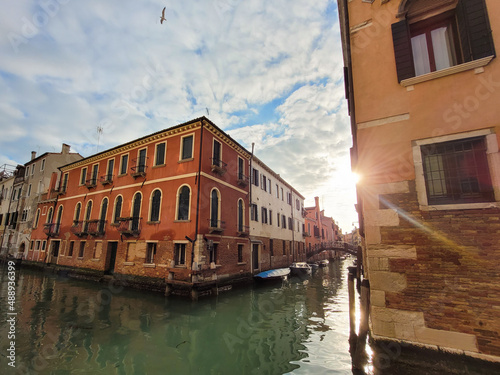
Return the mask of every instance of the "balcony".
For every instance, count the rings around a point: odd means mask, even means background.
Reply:
[[[225,227],[225,222],[220,220],[218,220],[208,219],[209,224],[208,229],[209,229],[209,233],[221,233],[224,231]]]
[[[243,237],[248,237],[249,235],[249,231],[250,227],[249,226],[239,225],[238,224],[238,228],[237,232],[238,236]]]
[[[242,173],[238,173],[238,178],[237,182],[240,186],[245,187],[249,184],[249,177],[245,175]]]
[[[46,223],[48,224],[44,224],[44,228],[43,231],[47,236],[51,237],[55,237],[59,235],[60,225],[59,223]]]
[[[106,174],[106,175],[101,176],[100,181],[102,185],[105,185],[112,184],[114,175],[110,174]]]
[[[131,167],[132,174],[131,172],[132,177],[136,178],[139,177],[145,177],[147,170],[147,168],[146,161],[149,158],[145,158],[146,160],[142,160],[134,159],[133,161],[136,165]]]
[[[103,236],[105,232],[105,225],[107,221],[105,220],[91,220],[87,221],[87,231],[86,229],[87,234],[91,235],[92,236]]]
[[[308,232],[303,232],[303,236],[306,237],[311,237],[311,234]]]
[[[122,218],[118,219],[119,224],[117,228],[118,232],[119,232],[124,235],[131,235],[135,237],[136,237],[140,234],[141,230],[141,224],[142,218],[136,217],[126,217]]]
[[[87,235],[87,226],[86,224],[85,226],[83,221],[74,221],[72,226],[71,228],[71,232],[75,235],[80,237],[83,236]]]
[[[302,207],[301,213],[303,218],[307,217],[307,210],[306,210],[303,208]]]
[[[216,173],[222,176],[223,175],[226,173],[227,169],[227,164],[217,158],[211,158],[211,171]]]
[[[97,186],[97,177],[93,177],[89,179],[88,178],[85,182],[85,186],[89,189],[94,188]]]

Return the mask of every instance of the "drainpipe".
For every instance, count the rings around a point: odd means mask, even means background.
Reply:
[[[292,189],[290,193],[291,201],[291,208],[292,226],[292,252],[293,256],[292,258],[293,262],[296,262],[295,246],[294,235],[294,200],[293,191]]]
[[[194,262],[194,249],[198,234],[199,228],[199,210],[200,202],[201,180],[201,174],[202,156],[203,134],[203,127],[204,121],[202,118],[201,123],[200,148],[199,153],[199,164],[197,180],[198,187],[197,190],[196,216],[195,229],[195,239],[191,242],[192,246],[191,255],[191,270],[193,270]]]
[[[50,235],[48,234],[47,235],[47,240],[46,238],[47,243],[46,254],[47,254],[44,263],[48,263],[52,256],[51,252],[49,248]],[[53,213],[49,224],[52,224],[54,219],[54,216],[58,214],[56,212],[56,208],[58,201],[58,196],[57,194],[53,207]],[[49,188],[48,197],[50,197],[50,186]],[[51,228],[49,226],[49,233]]]
[[[249,205],[248,212],[250,213],[249,218],[249,235],[250,257],[251,273],[253,274],[255,268],[253,264],[253,248],[251,239],[250,234],[251,219],[252,199],[252,179],[253,175],[252,170],[252,164],[254,153],[254,148],[255,144],[256,143],[252,142],[252,148],[250,157],[249,170]]]

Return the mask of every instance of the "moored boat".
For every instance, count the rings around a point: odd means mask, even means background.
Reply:
[[[326,259],[322,260],[318,262],[320,267],[327,267],[329,263],[330,262]]]
[[[294,262],[290,267],[291,274],[297,276],[309,275],[312,273],[312,269],[310,265],[305,262]]]
[[[254,275],[255,280],[260,281],[272,281],[283,280],[287,279],[287,278],[290,273],[290,269],[288,268],[282,268],[278,269],[274,269],[261,272],[258,274]]]

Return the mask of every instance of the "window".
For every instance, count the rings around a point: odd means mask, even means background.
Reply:
[[[217,189],[213,189],[211,193],[210,219],[210,227],[215,228],[219,228],[220,226],[220,207],[219,209],[220,201],[220,193]]]
[[[470,138],[426,145],[421,146],[422,161],[428,204],[435,205],[443,204],[489,202],[494,201],[494,193],[487,158],[485,137],[480,137]]]
[[[44,171],[46,159],[43,159],[41,163],[41,166],[40,171]]]
[[[238,263],[243,263],[243,249],[244,245],[242,244],[238,244],[238,248],[237,246],[238,252]]]
[[[267,208],[263,207],[261,209],[262,220],[261,218],[262,223],[266,224],[268,223]]]
[[[214,139],[213,142],[212,164],[213,165],[220,167],[222,167],[221,162],[221,154],[222,146],[220,142]]]
[[[78,202],[75,208],[74,221],[73,225],[76,225],[78,222],[80,218],[81,207],[81,203],[79,202]]]
[[[145,148],[140,150],[139,149],[135,172],[138,173],[145,173],[146,171],[147,150],[146,148]]]
[[[281,220],[282,218],[281,222],[282,220],[282,228],[285,229],[286,229],[286,216],[282,215]]]
[[[277,183],[276,186],[276,196],[279,200],[279,187]]]
[[[241,200],[238,200],[238,230],[239,232],[243,232],[244,230],[244,207],[243,200],[239,199]]]
[[[46,223],[52,223],[53,213],[53,209],[51,206],[48,210],[47,218],[46,219]]]
[[[299,199],[296,199],[296,210],[300,211],[300,207],[301,207]]]
[[[176,243],[175,246],[175,250],[174,255],[175,259],[174,259],[176,267],[177,266],[181,266],[185,265],[186,259],[186,244],[184,243]]]
[[[35,175],[34,174],[35,168],[35,164],[32,164],[31,169],[31,176]]]
[[[293,230],[293,219],[289,217],[288,220],[288,228],[291,230]]]
[[[29,183],[27,194],[27,196],[28,198],[31,194],[32,185],[30,184]]]
[[[108,198],[105,198],[102,200],[100,218],[99,217],[98,231],[99,233],[103,234],[105,229],[106,218],[108,205]]]
[[[255,169],[253,169],[252,174],[253,181],[252,181],[254,185],[258,187],[259,185],[259,171]]]
[[[38,226],[40,215],[40,209],[38,209],[36,213],[35,219],[34,223],[33,228],[37,228]]]
[[[258,206],[255,204],[251,204],[251,220],[253,221],[257,221],[258,223]]]
[[[114,161],[114,159],[109,159],[107,165],[107,169],[106,174],[104,177],[104,181],[109,182],[111,182],[113,179]]]
[[[117,196],[115,200],[115,205],[113,219],[113,223],[118,223],[120,216],[121,218],[122,204],[123,200],[122,196]]]
[[[59,206],[56,218],[56,225],[54,229],[54,233],[59,233],[59,231],[62,220],[63,206]]]
[[[151,198],[150,219],[148,219],[152,222],[158,222],[160,219],[161,194],[161,190],[155,190],[152,194]]]
[[[273,213],[272,210],[269,210],[269,225],[272,225],[272,217]]]
[[[61,188],[61,192],[66,192],[67,190],[68,185],[69,173],[65,173],[63,177],[63,180]]]
[[[157,248],[157,243],[147,243],[147,247],[145,263],[152,264],[154,263],[155,259],[156,252]]]
[[[271,186],[271,181],[268,177],[268,185],[267,185],[268,187],[267,192],[268,190],[269,194],[272,194],[271,188],[272,184]]]
[[[217,243],[213,243],[209,249],[209,263],[213,263],[217,264],[218,246],[218,244]]]
[[[274,244],[273,239],[270,239],[269,241],[269,245],[270,255],[273,256],[274,256]]]
[[[120,161],[120,175],[124,175],[127,173],[128,165],[128,154],[124,154],[126,155],[122,155]]]
[[[164,142],[156,145],[155,160],[155,164],[153,165],[157,166],[164,165],[165,163],[165,159],[166,143]]]
[[[194,158],[193,157],[193,135],[189,135],[181,138],[181,160],[185,160]]]
[[[455,65],[495,55],[494,47],[486,7],[485,0],[447,0],[431,2],[425,0],[403,1],[398,13],[406,15],[404,19],[392,25],[392,30],[398,78],[400,82],[405,79],[448,68]]]
[[[91,216],[92,206],[92,201],[89,201],[87,204],[85,213],[85,217],[84,228],[83,232],[87,233],[88,232],[89,222]]]
[[[102,242],[100,241],[96,241],[94,244],[93,259],[100,259],[100,258],[102,251]]]
[[[262,175],[262,184],[261,188],[265,191],[267,191],[267,177],[264,175]]]
[[[90,185],[96,185],[97,183],[98,173],[98,169],[99,165],[98,164],[94,164],[92,168],[92,175],[90,181]]]
[[[189,186],[185,185],[178,190],[177,206],[178,204],[177,213],[177,220],[189,220],[190,197],[191,192]]]
[[[40,250],[40,246],[41,242],[40,240],[36,240],[35,243],[35,251],[36,251]]]
[[[286,254],[286,242],[284,239],[282,242],[283,255],[285,256]]]
[[[85,241],[81,241],[80,244],[79,248],[79,252],[78,256],[79,258],[83,258],[84,254],[85,246],[86,242]]]
[[[71,257],[73,256],[74,246],[75,241],[74,243],[74,241],[70,241],[68,253],[68,256]]]
[[[84,167],[83,169],[82,167],[80,180],[80,185],[85,185],[87,177],[87,167]]]
[[[238,157],[238,179],[243,180],[245,180],[245,176],[244,161],[242,158]]]
[[[42,241],[42,246],[41,250],[44,251],[46,250],[47,241],[45,240]]]
[[[142,199],[142,194],[138,191],[134,196],[133,200],[132,209],[132,220],[130,229],[133,231],[137,231],[139,230],[140,218]]]
[[[282,187],[281,189],[281,199],[283,202],[284,198],[284,192]]]
[[[280,213],[277,213],[277,226],[280,227]]]

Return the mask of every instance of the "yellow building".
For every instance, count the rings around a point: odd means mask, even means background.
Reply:
[[[370,333],[375,339],[400,341],[430,348],[440,348],[500,363],[500,121],[500,64],[494,52],[500,41],[500,0],[338,0],[345,66],[346,87],[353,135],[352,168],[363,177],[358,186],[358,208],[363,246],[364,277],[370,281]]]

